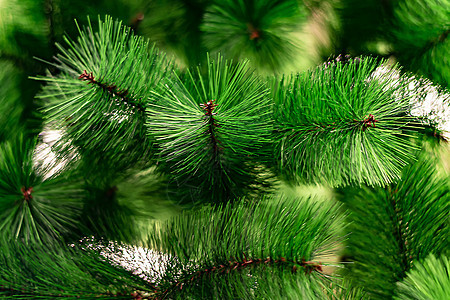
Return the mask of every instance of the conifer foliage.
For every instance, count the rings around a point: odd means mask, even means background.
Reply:
[[[256,188],[265,184],[264,177],[258,174],[258,165],[262,164],[269,153],[267,150],[270,146],[271,122],[270,114],[271,106],[268,89],[260,78],[251,73],[247,62],[234,64],[226,61],[220,56],[216,59],[208,59],[207,73],[203,75],[200,70],[188,71],[183,79],[177,78],[168,84],[171,88],[162,95],[154,93],[154,102],[149,105],[147,126],[149,134],[156,140],[158,159],[163,169],[170,168],[180,185],[196,185],[199,195],[194,195],[194,199],[210,199],[217,202],[235,199],[244,196],[252,186]],[[205,191],[210,194],[204,196]]]
[[[315,203],[310,199],[282,199],[264,199],[258,203],[250,205],[242,204],[220,206],[216,209],[206,208],[193,213],[184,214],[163,225],[150,231],[149,245],[153,249],[167,254],[171,257],[165,262],[166,274],[157,285],[158,289],[156,293],[163,298],[185,299],[191,297],[201,299],[221,298],[225,299],[280,298],[299,297],[309,299],[320,298],[329,281],[323,273],[323,266],[320,260],[340,241],[336,238],[342,218],[337,212],[338,207],[329,203],[322,205]]]
[[[448,67],[444,62],[448,48],[448,22],[445,17],[446,0],[405,0],[385,3],[340,0],[302,1],[280,0],[244,1],[167,0],[147,3],[137,0],[119,6],[147,8],[173,32],[158,29],[155,20],[145,21],[146,11],[136,11],[129,26],[109,16],[75,23],[79,37],[57,36],[64,23],[57,9],[77,2],[69,0],[62,5],[50,0],[47,12],[50,45],[34,64],[22,54],[13,54],[22,41],[0,49],[1,108],[12,118],[0,116],[0,125],[5,127],[0,140],[0,299],[291,299],[449,299],[449,176],[437,154],[447,148],[445,115],[449,116]],[[310,69],[298,67],[298,55],[312,54],[299,46],[306,31],[321,32],[328,25],[327,34],[329,58],[317,62],[318,52]],[[358,24],[364,22],[365,7],[375,7],[380,20],[364,38],[358,39],[349,17],[359,12]],[[0,48],[18,27],[12,21],[0,40]],[[43,85],[38,94],[33,88],[21,90],[24,81]],[[338,24],[320,24],[325,13],[330,13]],[[419,9],[429,4],[435,23]],[[419,105],[438,102],[438,109],[425,110]],[[33,106],[26,106],[28,93],[36,99]],[[46,52],[56,51],[53,59],[48,59]],[[285,69],[295,70],[292,74],[280,74]],[[8,60],[19,62],[14,68]],[[172,58],[165,51],[179,55]]]
[[[447,256],[442,256],[437,259],[435,255],[431,254],[421,263],[418,263],[415,269],[410,271],[404,281],[398,283],[398,292],[394,299],[447,299],[450,295],[450,293],[448,289],[450,277],[448,272],[449,268],[449,261]]]
[[[250,59],[263,70],[278,71],[295,56],[297,46],[292,36],[300,24],[305,21],[305,12],[301,10],[296,0],[265,0],[261,1],[253,0],[248,1],[236,0],[226,0],[224,1],[214,1],[205,13],[204,20],[201,28],[204,33],[204,40],[208,50],[218,52],[222,52],[231,58],[238,59]]]
[[[435,82],[447,87],[450,80],[448,69],[450,50],[450,41],[448,37],[450,30],[449,13],[450,3],[448,0],[420,1],[403,0],[398,2],[394,5],[393,12],[394,16],[391,23],[394,27],[391,38],[393,42],[395,49],[399,52],[398,57],[399,61],[409,69],[426,76]],[[405,51],[408,47],[410,51]]]
[[[398,177],[402,166],[406,165],[411,156],[411,145],[409,140],[401,135],[407,134],[413,120],[408,117],[409,102],[405,92],[409,81],[395,77],[395,67],[387,70],[380,76],[373,76],[377,66],[383,67],[386,62],[378,63],[371,57],[357,59],[344,63],[338,61],[327,63],[312,70],[281,81],[276,90],[274,110],[274,123],[276,134],[276,145],[275,156],[279,163],[279,168],[286,177],[312,182],[325,181],[332,185],[347,185],[351,183],[366,183],[370,185],[385,185]],[[334,149],[343,149],[338,153]]]
[[[0,150],[1,164],[0,173],[1,217],[0,228],[2,232],[2,237],[8,236],[26,243],[50,243],[77,229],[77,218],[81,215],[82,203],[82,189],[80,183],[60,176],[44,179],[45,170],[38,168],[33,160],[33,154],[37,141],[30,141],[20,137],[17,141],[9,142],[2,144]]]
[[[77,42],[66,38],[67,48],[57,44],[60,51],[53,65],[61,71],[58,75],[38,78],[48,82],[40,98],[46,102],[44,111],[46,122],[51,126],[64,130],[67,134],[65,140],[70,139],[83,151],[94,151],[103,155],[114,152],[110,159],[115,158],[115,164],[124,160],[128,163],[133,162],[132,158],[138,159],[149,145],[144,129],[146,104],[151,93],[165,74],[167,66],[163,55],[159,55],[157,50],[144,39],[133,34],[119,22],[107,17],[99,26],[98,32],[94,32],[91,24],[85,30],[81,30]],[[117,150],[121,150],[123,154],[117,156]],[[122,138],[111,138],[118,135]]]
[[[420,157],[419,161],[405,168],[402,174],[403,180],[397,184],[384,188],[373,189],[369,188],[359,189],[352,192],[348,190],[342,195],[343,201],[350,212],[348,231],[354,236],[349,242],[345,255],[354,263],[349,266],[347,275],[369,292],[374,299],[384,299],[394,293],[397,282],[404,278],[409,270],[413,270],[416,262],[424,260],[429,254],[441,255],[447,253],[449,242],[448,214],[450,195],[448,181],[436,176],[436,170],[431,163],[432,159],[424,155]]]

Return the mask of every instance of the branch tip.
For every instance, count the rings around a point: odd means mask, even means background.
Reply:
[[[27,187],[23,187],[22,186],[21,191],[25,200],[28,202],[33,198],[31,192],[32,194],[33,189],[32,187],[26,188]]]

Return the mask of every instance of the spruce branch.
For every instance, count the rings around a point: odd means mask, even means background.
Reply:
[[[172,298],[176,299],[220,297],[224,299],[247,299],[252,298],[261,299],[296,298],[312,299],[324,297],[324,292],[330,280],[323,272],[320,260],[334,251],[339,238],[339,226],[343,216],[338,212],[339,208],[328,203],[318,203],[308,199],[269,198],[260,202],[228,204],[216,208],[206,207],[200,210],[188,212],[165,223],[156,225],[150,232],[148,244],[150,248],[167,254],[170,258],[165,264],[166,271],[162,278],[156,282],[156,299]]]
[[[416,263],[426,258],[429,254],[433,253],[437,255],[444,254],[449,245],[448,211],[450,202],[448,180],[445,176],[438,175],[429,156],[422,155],[418,162],[405,168],[402,174],[402,179],[395,185],[382,189],[361,188],[346,192],[342,196],[342,200],[350,211],[348,231],[351,233],[347,243],[348,247],[345,256],[355,263],[348,264],[345,276],[353,280],[353,284],[362,288],[374,299],[385,299],[394,295],[396,282],[406,277],[407,272],[415,267]]]
[[[396,67],[386,67],[386,72],[380,75],[374,73],[379,64],[371,57],[353,59],[348,62],[329,62],[310,71],[278,81],[274,89],[274,133],[275,155],[279,172],[289,180],[296,182],[326,182],[333,186],[366,183],[370,185],[385,185],[399,178],[401,169],[413,156],[411,152],[414,148],[408,135],[414,128],[413,119],[410,115],[409,98],[413,97],[404,92],[409,80],[406,78],[401,80],[392,76],[396,71]]]
[[[189,71],[184,79],[176,78],[168,86],[167,92],[153,94],[153,103],[148,106],[148,134],[154,138],[156,155],[158,156],[158,169],[168,173],[175,178],[181,189],[185,186],[193,186],[197,188],[193,193],[193,202],[205,200],[220,202],[235,199],[244,195],[250,190],[256,191],[259,187],[267,187],[268,183],[261,173],[262,165],[268,156],[270,129],[270,102],[267,89],[259,78],[252,74],[247,62],[233,64],[220,57],[216,59],[208,59],[207,74],[202,76],[200,70]]]
[[[83,30],[79,28],[79,37],[75,42],[65,37],[66,47],[56,44],[60,52],[52,65],[60,71],[59,75],[36,78],[47,83],[39,98],[44,100],[44,110],[47,124],[63,128],[65,133],[64,142],[71,141],[80,148],[81,152],[99,156],[106,155],[116,163],[131,164],[148,152],[149,142],[145,133],[145,110],[151,91],[156,90],[166,76],[170,65],[162,54],[143,38],[136,36],[119,22],[106,17],[104,21],[99,19],[99,30],[95,33],[91,24]]]

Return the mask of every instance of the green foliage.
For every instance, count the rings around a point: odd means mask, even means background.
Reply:
[[[320,260],[325,258],[337,244],[343,215],[338,212],[339,207],[326,202],[322,203],[315,202],[310,199],[269,198],[258,202],[229,204],[215,208],[210,207],[184,213],[150,230],[148,246],[152,249],[168,255],[164,266],[166,271],[163,277],[156,283],[158,287],[157,296],[164,298],[179,299],[299,299],[322,299],[329,281],[323,273]]]
[[[121,268],[110,264],[94,250],[83,249],[78,246],[69,246],[56,243],[50,245],[25,245],[20,242],[14,242],[2,240],[0,244],[0,262],[2,266],[2,272],[0,272],[0,299],[55,299],[61,297],[65,299],[111,299],[133,299],[137,292],[141,290],[152,290],[152,286],[148,283]]]
[[[108,162],[127,164],[133,163],[147,152],[149,145],[145,132],[145,108],[151,92],[165,76],[167,65],[165,58],[144,39],[136,36],[118,22],[107,17],[105,21],[100,23],[99,32],[95,34],[91,26],[80,32],[80,36],[76,42],[66,39],[68,50],[57,44],[61,53],[57,57],[57,62],[53,65],[61,71],[58,75],[38,79],[48,82],[39,98],[45,99],[44,111],[47,124],[64,129],[65,136],[62,141],[73,140],[74,144],[80,147],[81,151],[108,157]]]
[[[398,290],[394,299],[406,299],[410,300],[414,299],[421,300],[444,300],[450,298],[450,278],[449,274],[450,268],[450,262],[446,255],[439,258],[437,258],[431,253],[424,261],[416,264],[407,274],[406,278],[401,282],[397,284]]]
[[[340,62],[327,63],[313,70],[283,79],[275,86],[274,94],[275,159],[279,160],[278,169],[287,179],[299,182],[325,182],[334,186],[366,183],[370,185],[386,185],[399,177],[401,169],[412,157],[411,151],[413,147],[407,133],[411,130],[408,95],[404,93],[409,83],[407,78],[398,79],[396,75],[397,68],[387,66],[385,61],[378,65],[375,59],[367,57],[362,59],[357,58],[346,63]],[[378,76],[373,72],[380,70]]]
[[[448,38],[450,30],[449,12],[450,4],[450,0],[404,0],[396,2],[393,12],[394,16],[390,23],[393,29],[389,32],[398,60],[406,67],[410,70],[431,79],[436,83],[440,84],[445,87],[449,87],[450,77],[450,73],[448,69],[450,53],[450,42]]]
[[[24,107],[20,97],[21,95],[19,89],[20,75],[16,68],[10,63],[1,61],[0,64],[0,81],[2,84],[0,91],[0,111],[2,112],[0,115],[0,128],[3,128],[0,132],[0,141],[8,140],[23,130],[23,125],[21,124]]]
[[[410,132],[431,152],[438,153],[445,145],[448,104],[449,0],[356,1],[352,0],[122,0],[89,2],[84,0],[0,0],[0,128],[0,299],[106,298],[137,299],[332,299],[448,298],[449,200],[449,178],[435,160],[421,154],[418,162],[410,165],[416,146]],[[330,186],[343,187],[342,208],[330,200],[271,197],[276,187],[308,182],[308,186],[290,188],[292,193],[307,193],[316,186],[325,191]],[[323,59],[340,54],[337,59],[306,72],[299,62],[317,62],[320,51]],[[91,22],[88,16],[107,13],[130,25],[130,29],[109,17]],[[38,101],[31,103],[40,83],[26,79],[30,74],[45,84]],[[151,44],[155,42],[175,58],[169,60]],[[441,140],[431,147],[422,133]],[[393,66],[379,56],[404,64],[403,69]],[[346,264],[334,265],[343,249]],[[178,203],[200,204],[208,201],[212,206],[194,207]],[[294,76],[269,77],[289,71],[296,72]],[[182,210],[186,211],[167,221],[159,221]],[[399,75],[401,70],[412,71],[417,75]],[[173,73],[172,61],[183,67]],[[342,209],[350,210],[350,216],[344,219]],[[221,54],[210,60],[208,51]],[[43,65],[53,54],[55,62]],[[44,105],[37,115],[36,105]],[[432,83],[417,74],[433,79]]]
[[[361,300],[370,299],[366,292],[361,288],[356,287],[349,282],[341,279],[342,280],[337,280],[333,283],[328,291],[328,298],[331,300]]]
[[[340,23],[340,34],[338,42],[338,48],[345,53],[352,53],[357,55],[370,53],[371,44],[380,39],[384,36],[385,30],[384,26],[386,21],[392,14],[391,1],[367,0],[363,1],[357,0],[340,0],[335,4]]]
[[[305,7],[300,7],[296,0],[265,0],[261,1],[223,0],[213,1],[205,14],[201,29],[204,34],[204,43],[209,51],[222,52],[226,57],[234,59],[250,59],[253,67],[272,72],[280,72],[284,65],[290,63],[298,52],[296,41],[293,35],[301,21],[305,22]]]
[[[168,194],[176,187],[167,186],[167,181],[154,173],[154,167],[149,170],[145,170],[138,172],[135,170],[130,171],[125,174],[111,178],[98,179],[94,181],[87,181],[84,187],[86,192],[84,200],[83,212],[81,216],[81,221],[84,228],[78,228],[78,232],[79,236],[93,236],[113,241],[121,241],[129,243],[133,243],[140,240],[145,229],[141,224],[146,224],[157,216],[162,219],[164,214],[168,216],[178,212],[181,208],[176,203],[180,200]]]
[[[88,25],[91,21],[89,16],[107,15],[111,16],[115,19],[121,19],[127,26],[132,26],[134,21],[133,18],[141,9],[144,1],[140,0],[117,0],[113,1],[107,0],[100,0],[87,2],[83,0],[52,0],[52,2],[47,5],[51,6],[51,11],[47,13],[49,18],[52,23],[51,26],[53,36],[51,38],[58,42],[64,41],[63,40],[64,35],[73,36],[78,34],[77,28],[73,26],[73,21],[76,19],[79,24]]]
[[[206,50],[202,42],[202,33],[200,30],[200,25],[203,20],[203,16],[209,0],[151,0],[145,2],[141,17],[143,18],[138,31],[155,43],[160,48],[169,53],[174,53],[175,57],[181,62],[184,67],[194,66],[200,63],[204,63],[206,56]]]
[[[418,162],[405,168],[402,174],[402,179],[396,184],[384,189],[380,188],[376,189],[366,188],[348,190],[342,196],[342,200],[350,211],[348,231],[350,235],[345,257],[354,262],[348,265],[345,276],[353,280],[353,283],[367,291],[373,299],[385,299],[390,297],[394,294],[396,282],[401,280],[406,276],[406,272],[415,266],[416,262],[424,259],[431,253],[438,255],[448,250],[450,234],[448,224],[448,215],[450,195],[448,179],[437,174],[430,158],[424,155]]]
[[[199,69],[188,72],[185,79],[175,78],[167,91],[153,94],[154,104],[149,104],[147,128],[150,136],[154,137],[159,170],[169,171],[181,189],[192,186],[197,190],[188,189],[188,193],[193,193],[191,201],[206,200],[221,202],[238,198],[244,195],[250,190],[264,184],[264,177],[260,174],[262,162],[267,159],[271,126],[269,113],[271,109],[268,90],[260,78],[252,74],[247,62],[232,64],[219,57],[215,60],[208,59],[208,70],[206,75],[202,75]]]
[[[0,225],[1,237],[11,240],[17,239],[27,244],[33,242],[48,243],[69,234],[80,225],[76,220],[81,213],[82,203],[82,193],[81,186],[76,182],[61,176],[52,178],[44,178],[45,170],[41,170],[35,165],[33,158],[36,141],[23,138],[5,143],[0,146]]]
[[[418,93],[415,97],[411,99],[412,109],[410,113],[418,119],[419,119],[423,128],[419,131],[429,138],[427,140],[437,145],[445,141],[449,138],[450,130],[450,94],[448,90],[432,83],[432,81],[426,78],[419,78],[414,80],[410,86],[411,93]]]
[[[310,199],[294,199],[281,198],[264,200],[250,205],[244,201],[214,208],[210,207],[184,213],[164,223],[158,223],[149,229],[148,245],[154,252],[152,259],[158,262],[148,283],[118,266],[106,253],[104,247],[98,247],[93,239],[68,246],[54,242],[50,245],[26,245],[20,242],[0,243],[0,263],[6,268],[0,275],[0,295],[14,299],[36,299],[58,297],[92,299],[112,297],[127,299],[138,296],[153,299],[169,298],[178,299],[208,299],[212,297],[248,299],[254,297],[260,299],[296,298],[300,295],[305,299],[323,298],[329,292],[330,280],[323,274],[321,260],[326,257],[338,242],[342,217],[338,206],[315,202]],[[113,252],[121,251],[119,245],[114,245]]]
[[[0,2],[0,56],[7,57],[14,57],[14,60],[31,60],[32,55],[38,55],[42,56],[47,54],[47,29],[43,4],[43,0],[9,0]]]
[[[137,212],[127,205],[121,202],[117,194],[118,187],[110,182],[105,182],[101,183],[97,181],[93,183],[87,183],[85,187],[86,191],[86,195],[83,212],[81,216],[81,223],[88,228],[80,231],[80,236],[93,235],[99,238],[103,237],[109,240],[114,240],[130,242],[134,242],[138,233],[135,220]]]

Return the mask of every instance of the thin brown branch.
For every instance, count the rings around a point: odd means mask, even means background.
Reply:
[[[101,88],[110,95],[114,97],[119,97],[122,103],[135,108],[141,112],[145,112],[145,108],[141,105],[136,102],[135,100],[128,96],[128,90],[119,90],[117,86],[114,84],[109,85],[96,80],[95,79],[92,72],[88,73],[85,69],[84,72],[77,78],[84,81],[88,81],[88,84],[93,84]]]
[[[193,273],[183,275],[181,278],[173,282],[171,286],[162,291],[157,291],[155,295],[156,299],[166,299],[168,295],[173,292],[180,291],[186,286],[199,280],[205,276],[210,276],[214,274],[228,274],[231,272],[237,272],[250,267],[255,267],[259,265],[274,266],[276,265],[283,266],[288,269],[293,273],[297,273],[301,268],[306,274],[310,274],[313,272],[321,272],[323,271],[321,263],[317,263],[303,259],[300,261],[290,261],[283,257],[277,259],[273,259],[269,257],[264,259],[260,258],[247,259],[245,255],[242,261],[233,260],[226,263],[199,270]]]

